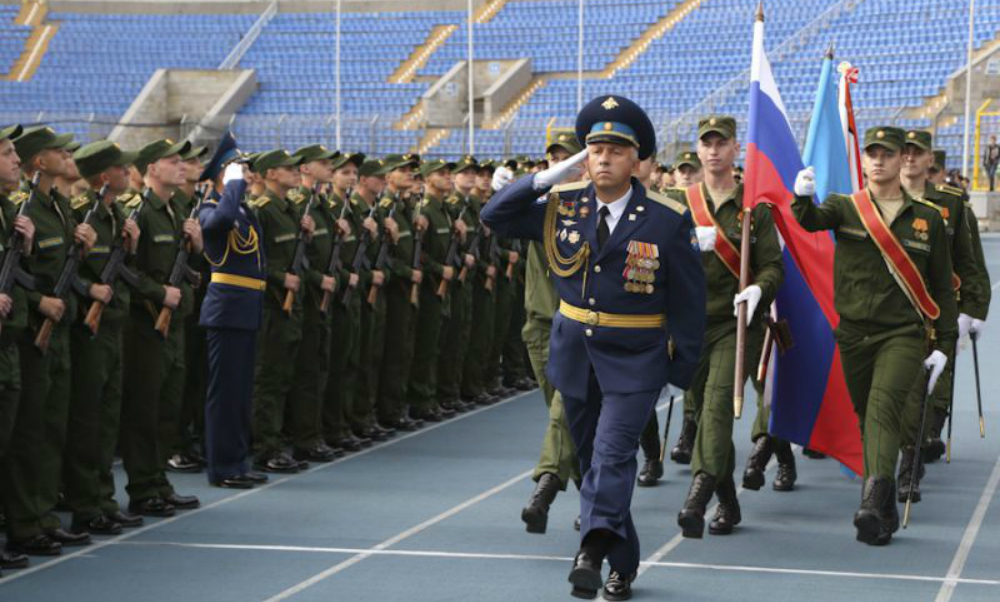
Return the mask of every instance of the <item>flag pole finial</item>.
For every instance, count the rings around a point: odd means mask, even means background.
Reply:
[[[832,60],[834,57],[835,42],[831,41],[825,54],[825,58]]]
[[[756,21],[763,22],[764,20],[764,13],[763,0],[759,0],[757,8],[755,17]]]

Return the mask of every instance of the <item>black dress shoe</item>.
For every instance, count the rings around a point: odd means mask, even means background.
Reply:
[[[330,462],[336,458],[336,454],[329,447],[324,444],[323,447],[317,446],[307,449],[293,451],[293,459],[297,461],[301,460],[321,463]]]
[[[142,516],[126,513],[119,510],[112,513],[104,515],[111,521],[119,524],[124,528],[135,528],[143,525],[144,521]]]
[[[384,428],[394,430],[392,431],[411,432],[417,430],[417,426],[410,420],[401,418],[402,419],[380,421],[379,425]]]
[[[265,474],[257,472],[251,471],[241,475],[241,476],[257,484],[263,484],[269,482],[269,477]]]
[[[198,508],[200,505],[199,499],[195,496],[186,496],[173,493],[164,498],[165,502],[180,510],[186,510]]]
[[[7,551],[15,554],[25,554],[31,556],[57,556],[61,554],[62,546],[59,542],[52,539],[45,534],[39,534],[26,540],[20,541],[7,541],[6,548]]]
[[[443,416],[433,409],[427,409],[425,410],[411,410],[411,414],[415,419],[427,422],[440,422],[443,420]]]
[[[374,442],[382,442],[388,439],[388,437],[382,429],[377,429],[373,427],[363,427],[355,431],[355,435],[359,437],[368,439]]]
[[[280,455],[265,459],[258,459],[253,466],[257,470],[270,473],[291,474],[299,472],[299,466],[298,462],[290,458]]]
[[[237,489],[251,489],[256,485],[253,481],[243,476],[240,475],[226,478],[209,483],[213,486],[222,488]]]
[[[328,445],[332,447],[342,449],[346,453],[350,453],[360,451],[361,447],[360,443],[353,437],[345,437],[341,439],[328,441]]]
[[[631,583],[635,580],[636,574],[625,576],[616,571],[611,571],[608,579],[605,583],[603,589],[603,599],[609,601],[622,601],[632,599]]]
[[[72,533],[60,528],[45,532],[50,539],[59,543],[64,547],[77,546],[83,546],[90,545],[91,539],[89,533]]]
[[[70,529],[75,533],[87,533],[101,535],[119,535],[122,531],[122,525],[113,521],[104,515],[101,515],[89,521],[80,523],[74,523]]]
[[[128,509],[131,514],[156,517],[170,517],[175,515],[175,507],[158,497],[137,501],[130,501]]]
[[[477,405],[485,406],[494,404],[500,400],[500,398],[489,393],[483,392],[474,397],[473,402]]]
[[[582,550],[576,556],[568,580],[573,586],[571,593],[574,597],[585,599],[592,599],[596,598],[598,590],[602,588],[603,582],[601,572],[603,559],[595,556],[590,552]]]
[[[6,551],[0,551],[0,568],[7,569],[16,569],[27,568],[29,565],[29,559],[27,555],[22,553],[17,553]]]
[[[372,428],[376,430],[381,432],[386,438],[394,437],[396,433],[396,429],[391,427],[387,427],[383,426],[376,422],[373,424]]]
[[[197,459],[181,454],[175,454],[168,459],[167,464],[168,470],[181,473],[194,473],[201,472],[202,468],[202,464]]]
[[[662,462],[657,459],[646,459],[643,467],[637,479],[637,485],[644,487],[651,487],[657,485],[659,480],[663,475],[664,470]]]
[[[529,391],[534,389],[538,386],[536,385],[526,378],[521,378],[513,383],[514,388],[521,391]]]
[[[444,418],[450,418],[454,417],[457,413],[454,409],[446,407],[439,406],[436,411]]]

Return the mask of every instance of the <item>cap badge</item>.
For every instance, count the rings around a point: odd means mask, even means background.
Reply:
[[[606,110],[610,110],[615,108],[619,106],[619,104],[613,97],[609,96],[602,104],[602,107],[606,109]]]

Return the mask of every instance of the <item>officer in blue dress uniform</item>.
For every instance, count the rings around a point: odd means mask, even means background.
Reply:
[[[204,253],[211,266],[211,277],[201,311],[200,324],[207,332],[209,374],[205,415],[205,442],[209,483],[220,487],[246,489],[268,480],[265,475],[251,472],[251,409],[257,333],[262,321],[265,259],[259,238],[261,229],[256,217],[244,202],[246,187],[238,157],[235,141],[227,134],[201,179],[216,180],[225,167],[223,192],[204,202],[199,214],[204,240]]]
[[[684,206],[643,187],[635,177],[640,160],[652,155],[656,136],[647,114],[631,100],[613,95],[594,99],[579,112],[576,124],[577,137],[588,148],[571,159],[502,188],[482,212],[482,221],[505,237],[541,240],[561,304],[552,325],[547,376],[564,397],[565,410],[581,465],[581,547],[569,577],[575,597],[594,598],[602,585],[605,600],[630,599],[631,585],[639,564],[639,542],[629,510],[637,469],[636,455],[640,435],[665,385],[687,389],[698,364],[705,325],[705,281],[691,217]],[[585,161],[591,181],[557,186]],[[606,556],[612,569],[606,583],[602,580],[601,567]],[[494,175],[494,185],[502,184],[505,177]]]

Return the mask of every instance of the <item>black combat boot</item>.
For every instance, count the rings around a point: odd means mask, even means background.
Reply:
[[[678,514],[678,524],[682,529],[683,536],[687,538],[702,538],[704,530],[704,516],[706,512],[707,506],[716,490],[717,486],[716,478],[700,471],[694,478],[682,511]]]
[[[750,490],[757,491],[764,485],[766,467],[771,458],[773,452],[774,442],[770,435],[765,434],[760,436],[755,440],[753,449],[748,459],[743,478],[743,487]]]
[[[930,427],[927,441],[925,441],[922,447],[922,454],[925,462],[932,463],[940,459],[946,452],[946,445],[941,436],[948,415],[947,410],[934,408],[932,412]]]
[[[735,483],[732,476],[728,477],[718,483],[716,492],[719,502],[714,519],[709,526],[709,533],[715,535],[727,535],[732,533],[735,526],[741,522],[741,513]]]
[[[645,458],[645,462],[637,478],[637,485],[644,487],[650,487],[655,486],[663,475],[663,464],[660,460],[660,447],[659,430],[654,415],[642,433],[640,439],[640,444]]]
[[[691,461],[693,448],[697,432],[697,423],[692,419],[685,416],[682,427],[680,436],[670,454],[671,460],[678,464],[689,465]]]
[[[883,515],[883,510],[886,506],[886,497],[892,496],[892,483],[888,478],[870,477],[864,483],[861,507],[855,514],[854,523],[857,530],[856,540],[874,545],[879,536],[882,527]]]
[[[922,466],[915,466],[915,448],[911,446],[902,449],[897,479],[898,487],[898,501],[904,504],[909,494],[912,485],[912,502],[917,503],[921,501],[921,493],[919,488]]]
[[[893,534],[898,531],[900,524],[900,519],[896,502],[896,485],[892,483],[891,488],[890,495],[886,496],[885,503],[882,509],[882,520],[878,536],[872,545],[880,546],[889,545]]]
[[[561,487],[561,481],[557,475],[550,473],[543,473],[539,479],[535,489],[527,505],[522,511],[521,519],[526,525],[526,532],[544,534],[546,531],[548,514],[550,507]]]
[[[781,439],[775,439],[775,453],[778,463],[777,474],[772,484],[772,488],[776,491],[793,491],[797,479],[797,475],[795,457],[789,442]]]

